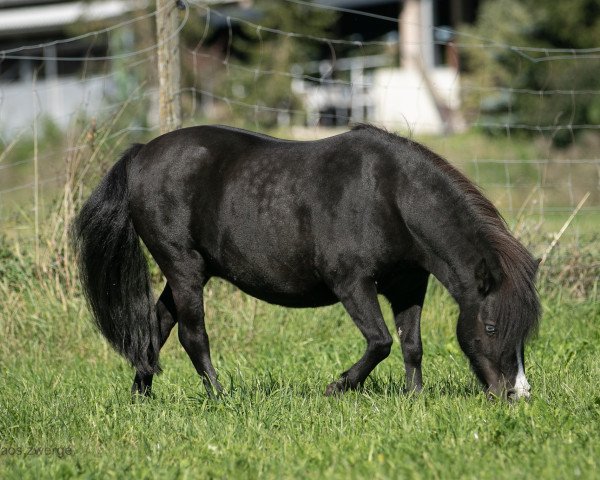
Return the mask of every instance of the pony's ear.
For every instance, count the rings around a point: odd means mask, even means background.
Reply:
[[[475,279],[476,277],[478,291],[483,295],[487,295],[492,288],[494,283],[494,280],[488,265],[484,257],[477,264],[475,268]]]
[[[540,257],[535,260],[536,265],[535,268],[535,272],[533,273],[537,274],[540,265],[542,261],[542,258]]]

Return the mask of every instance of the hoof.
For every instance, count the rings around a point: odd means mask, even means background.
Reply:
[[[144,387],[134,384],[131,389],[131,393],[132,399],[143,398],[152,398],[153,396],[151,387],[147,386],[148,387]]]
[[[225,399],[225,393],[222,391],[216,391],[212,389],[206,389],[206,397],[211,401],[221,401]]]
[[[416,396],[422,393],[422,387],[418,386],[405,386],[403,389],[403,394],[409,396],[414,395]]]
[[[207,395],[210,400],[221,400],[224,396],[224,392],[222,386],[215,378],[212,383],[208,378],[204,378],[203,381]]]
[[[335,396],[340,395],[352,388],[349,384],[345,378],[343,378],[334,382],[333,382],[328,385],[325,391],[325,396]]]
[[[131,394],[131,403],[134,404],[143,402],[150,399],[154,398],[154,396],[150,390],[146,390],[144,393],[136,391],[132,391]]]

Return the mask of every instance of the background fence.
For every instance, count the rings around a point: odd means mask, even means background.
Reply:
[[[600,48],[553,48],[546,46],[502,43],[491,30],[488,35],[474,27],[458,28],[439,26],[425,16],[389,15],[297,0],[272,1],[259,15],[257,9],[192,0],[179,11],[169,0],[156,9],[142,4],[114,20],[91,23],[57,40],[2,49],[0,58],[0,233],[20,245],[34,245],[38,253],[56,244],[40,239],[49,227],[45,221],[54,210],[75,208],[64,204],[65,190],[81,183],[80,197],[130,142],[145,140],[160,133],[157,52],[180,37],[181,82],[171,94],[181,99],[183,125],[220,122],[242,126],[291,138],[309,139],[331,135],[355,122],[372,122],[424,142],[476,181],[504,214],[511,227],[538,254],[558,268],[555,278],[577,293],[585,293],[599,273],[597,247],[600,218],[600,84],[581,82],[585,75],[596,75]],[[366,23],[389,33],[372,39],[338,30],[335,26]],[[178,25],[155,32],[156,17],[174,10]],[[521,88],[523,76],[536,77],[539,88]],[[493,67],[496,58],[504,58],[502,71]],[[406,1],[405,11],[416,2]]]

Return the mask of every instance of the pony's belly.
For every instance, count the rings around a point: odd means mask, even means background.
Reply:
[[[267,282],[263,281],[258,282],[254,281],[249,282],[242,278],[230,276],[225,274],[220,274],[219,277],[231,283],[247,294],[260,300],[270,303],[286,307],[299,308],[305,308],[325,306],[333,304],[339,301],[330,289],[322,282],[295,284],[288,282],[284,284]]]

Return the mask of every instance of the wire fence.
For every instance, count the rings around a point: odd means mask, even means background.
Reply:
[[[425,142],[477,182],[521,235],[529,234],[538,252],[543,253],[560,232],[561,242],[583,247],[595,244],[600,223],[600,124],[579,120],[580,101],[593,101],[600,93],[600,88],[578,88],[568,77],[546,89],[519,88],[510,84],[491,86],[474,83],[451,61],[469,50],[496,51],[540,68],[565,62],[582,69],[600,57],[600,47],[580,50],[507,44],[460,30],[451,30],[451,40],[441,39],[450,29],[378,14],[299,0],[281,0],[291,6],[320,12],[351,16],[357,23],[362,19],[390,23],[396,31],[416,27],[430,34],[428,41],[410,41],[397,34],[370,40],[305,33],[301,28],[282,29],[263,23],[260,15],[244,16],[245,10],[190,0],[181,14],[176,34],[182,36],[183,79],[180,91],[186,125],[221,122],[240,125],[293,138],[307,139],[328,136],[356,122],[371,122]],[[51,206],[65,177],[64,162],[77,152],[84,153],[94,139],[94,125],[111,125],[103,138],[114,150],[158,134],[158,99],[156,73],[156,49],[169,38],[156,40],[153,28],[157,10],[144,10],[103,28],[62,39],[0,50],[0,232],[27,240],[35,234],[32,211]],[[540,116],[536,122],[510,120],[512,104],[517,97],[530,97],[542,114],[558,102],[569,106],[558,119]],[[425,49],[443,47],[448,61],[444,64],[406,69],[400,60],[400,53],[407,48]],[[312,59],[281,66],[275,61],[278,40],[312,51]],[[507,117],[489,115],[484,104],[490,99],[506,102]],[[576,141],[566,148],[555,147],[553,139],[562,132]],[[464,114],[465,95],[480,100],[474,114]],[[280,89],[275,103],[268,86]],[[254,44],[255,56],[243,51]],[[73,70],[63,66],[71,63],[79,66]],[[100,44],[100,52],[89,53]]]

